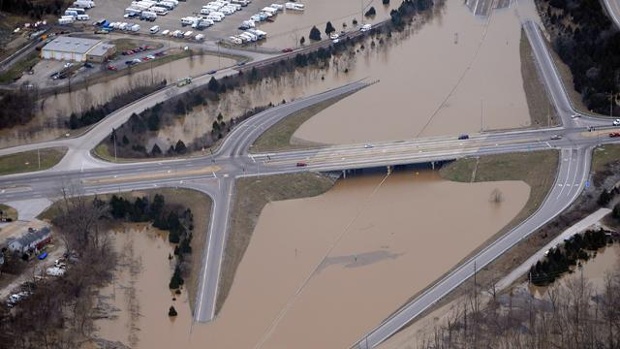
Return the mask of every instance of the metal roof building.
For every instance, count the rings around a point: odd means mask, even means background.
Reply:
[[[47,59],[65,60],[82,61],[86,61],[86,53],[98,44],[101,41],[92,39],[69,37],[58,37],[43,47],[41,53],[42,58]]]

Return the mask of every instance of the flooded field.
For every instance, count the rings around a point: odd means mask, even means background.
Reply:
[[[443,134],[455,134],[492,129],[528,126],[530,123],[520,70],[519,45],[521,27],[517,11],[512,8],[494,11],[490,19],[474,17],[462,2],[448,0],[445,12],[431,20],[407,40],[388,43],[389,52],[365,52],[349,70],[348,77],[352,79],[370,76],[381,82],[350,97],[344,102],[327,109],[303,125],[296,133],[296,137],[316,142],[341,143],[410,138]]]
[[[18,144],[53,139],[66,134],[65,124],[72,112],[78,113],[87,108],[107,102],[114,96],[123,93],[135,86],[144,86],[164,80],[171,82],[183,77],[201,74],[212,69],[232,65],[236,62],[230,58],[207,55],[200,55],[177,60],[165,65],[155,67],[129,75],[123,76],[111,81],[95,84],[87,88],[70,93],[64,93],[48,97],[40,101],[35,119],[26,126],[3,131],[0,141],[0,148]],[[142,63],[148,66],[149,63]]]
[[[320,30],[323,38],[328,38],[324,32],[327,21],[331,22],[337,32],[358,30],[362,23],[376,23],[388,18],[391,10],[398,7],[402,1],[391,1],[389,5],[383,5],[381,0],[341,0],[337,1],[323,0],[311,0],[303,2],[306,10],[297,12],[293,11],[286,11],[277,15],[273,23],[260,23],[259,29],[268,33],[268,37],[261,45],[265,47],[283,48],[288,47],[292,48],[299,47],[301,36],[305,37],[306,44],[310,43],[309,38],[310,29],[315,26]],[[361,14],[365,12],[373,6],[376,11],[376,16],[366,18]],[[357,19],[358,27],[354,27],[352,23],[353,19]],[[265,6],[271,3],[267,2]]]
[[[251,243],[240,265],[230,294],[218,318],[211,324],[192,324],[188,304],[183,297],[174,305],[181,316],[171,322],[165,314],[172,301],[167,287],[170,267],[167,257],[170,249],[165,242],[144,233],[134,233],[134,258],[141,258],[142,272],[135,277],[139,314],[136,348],[149,348],[180,344],[190,348],[202,348],[206,345],[221,348],[345,348],[413,295],[445,272],[500,229],[523,207],[529,194],[529,187],[521,182],[503,182],[466,184],[443,181],[433,172],[404,172],[394,174],[386,179],[381,175],[354,177],[341,181],[326,194],[314,198],[277,202],[267,205],[260,218]],[[102,337],[127,342],[127,320],[120,317],[113,325],[99,331]],[[499,205],[488,200],[495,187],[502,191],[506,200]],[[124,308],[120,289],[117,285],[115,307]],[[126,286],[130,280],[118,283]]]

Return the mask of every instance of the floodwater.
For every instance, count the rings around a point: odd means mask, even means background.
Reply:
[[[267,22],[261,23],[259,29],[268,33],[268,37],[261,45],[267,47],[283,48],[287,47],[294,48],[300,46],[300,40],[303,35],[306,44],[311,43],[308,37],[311,28],[315,26],[320,30],[323,38],[328,38],[324,32],[327,21],[330,21],[337,32],[356,30],[364,23],[376,23],[390,17],[390,11],[400,5],[401,1],[392,0],[389,5],[383,5],[381,0],[341,0],[337,1],[325,0],[311,0],[302,2],[306,8],[303,12],[285,10],[277,15],[272,23]],[[366,18],[361,15],[374,6],[377,15],[371,18]],[[358,28],[354,27],[352,23],[353,19],[358,20]]]
[[[620,259],[620,246],[618,243],[608,246],[598,251],[596,257],[582,264],[583,266],[582,270],[577,269],[573,275],[579,275],[583,274],[584,279],[587,279],[592,285],[592,286],[601,291],[605,284],[605,280],[608,274],[615,271],[619,265]]]
[[[348,75],[351,80],[367,76],[381,81],[349,97],[344,101],[329,108],[307,122],[295,133],[295,137],[313,142],[343,143],[400,139],[409,139],[420,136],[455,134],[485,130],[529,126],[530,122],[520,69],[519,43],[521,33],[520,14],[533,12],[526,6],[522,9],[511,8],[494,11],[490,19],[474,17],[462,1],[447,1],[445,11],[431,20],[408,39],[397,42],[393,40],[387,55],[382,50],[362,53],[359,64],[350,67]]]
[[[173,82],[182,77],[193,76],[204,73],[212,69],[234,65],[235,61],[229,58],[209,55],[198,55],[185,58],[164,65],[155,67],[129,75],[123,76],[113,80],[92,85],[87,88],[70,93],[64,93],[48,97],[40,101],[35,119],[26,126],[3,131],[0,141],[0,147],[6,147],[19,144],[53,139],[62,136],[66,132],[65,123],[69,118],[72,112],[78,113],[93,106],[105,103],[116,95],[121,94],[134,87],[148,85],[159,82],[165,79],[169,82]],[[142,63],[147,65],[151,63]]]
[[[239,267],[231,292],[217,319],[213,323],[192,325],[187,301],[177,301],[176,308],[180,316],[171,322],[166,315],[172,297],[166,287],[171,269],[166,257],[170,250],[165,241],[154,239],[143,233],[134,234],[134,258],[141,258],[143,271],[136,279],[140,316],[137,321],[135,348],[149,348],[179,345],[189,348],[342,348],[347,347],[417,292],[442,275],[511,220],[524,205],[529,195],[529,187],[522,182],[460,183],[442,181],[435,172],[400,172],[384,180],[382,175],[350,177],[337,183],[328,193],[312,198],[277,202],[267,205],[261,215],[249,247]],[[101,327],[100,336],[128,343],[128,319],[120,317],[113,326]],[[506,200],[498,205],[488,200],[495,187],[502,191]],[[114,306],[124,308],[123,302],[118,296]]]

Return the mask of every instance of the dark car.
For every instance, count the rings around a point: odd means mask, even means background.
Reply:
[[[469,139],[469,135],[465,134],[461,134],[460,136],[459,134],[458,140],[465,140]]]
[[[298,167],[303,167],[307,166],[307,163],[303,162],[297,162],[296,165]]]
[[[282,52],[286,53],[291,52],[294,50],[291,48],[284,48],[286,49],[282,49]]]
[[[211,75],[216,73],[218,71],[214,70],[211,70],[206,73]]]

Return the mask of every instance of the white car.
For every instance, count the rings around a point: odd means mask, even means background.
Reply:
[[[620,126],[620,119],[616,119],[613,121],[613,125],[616,126]]]

